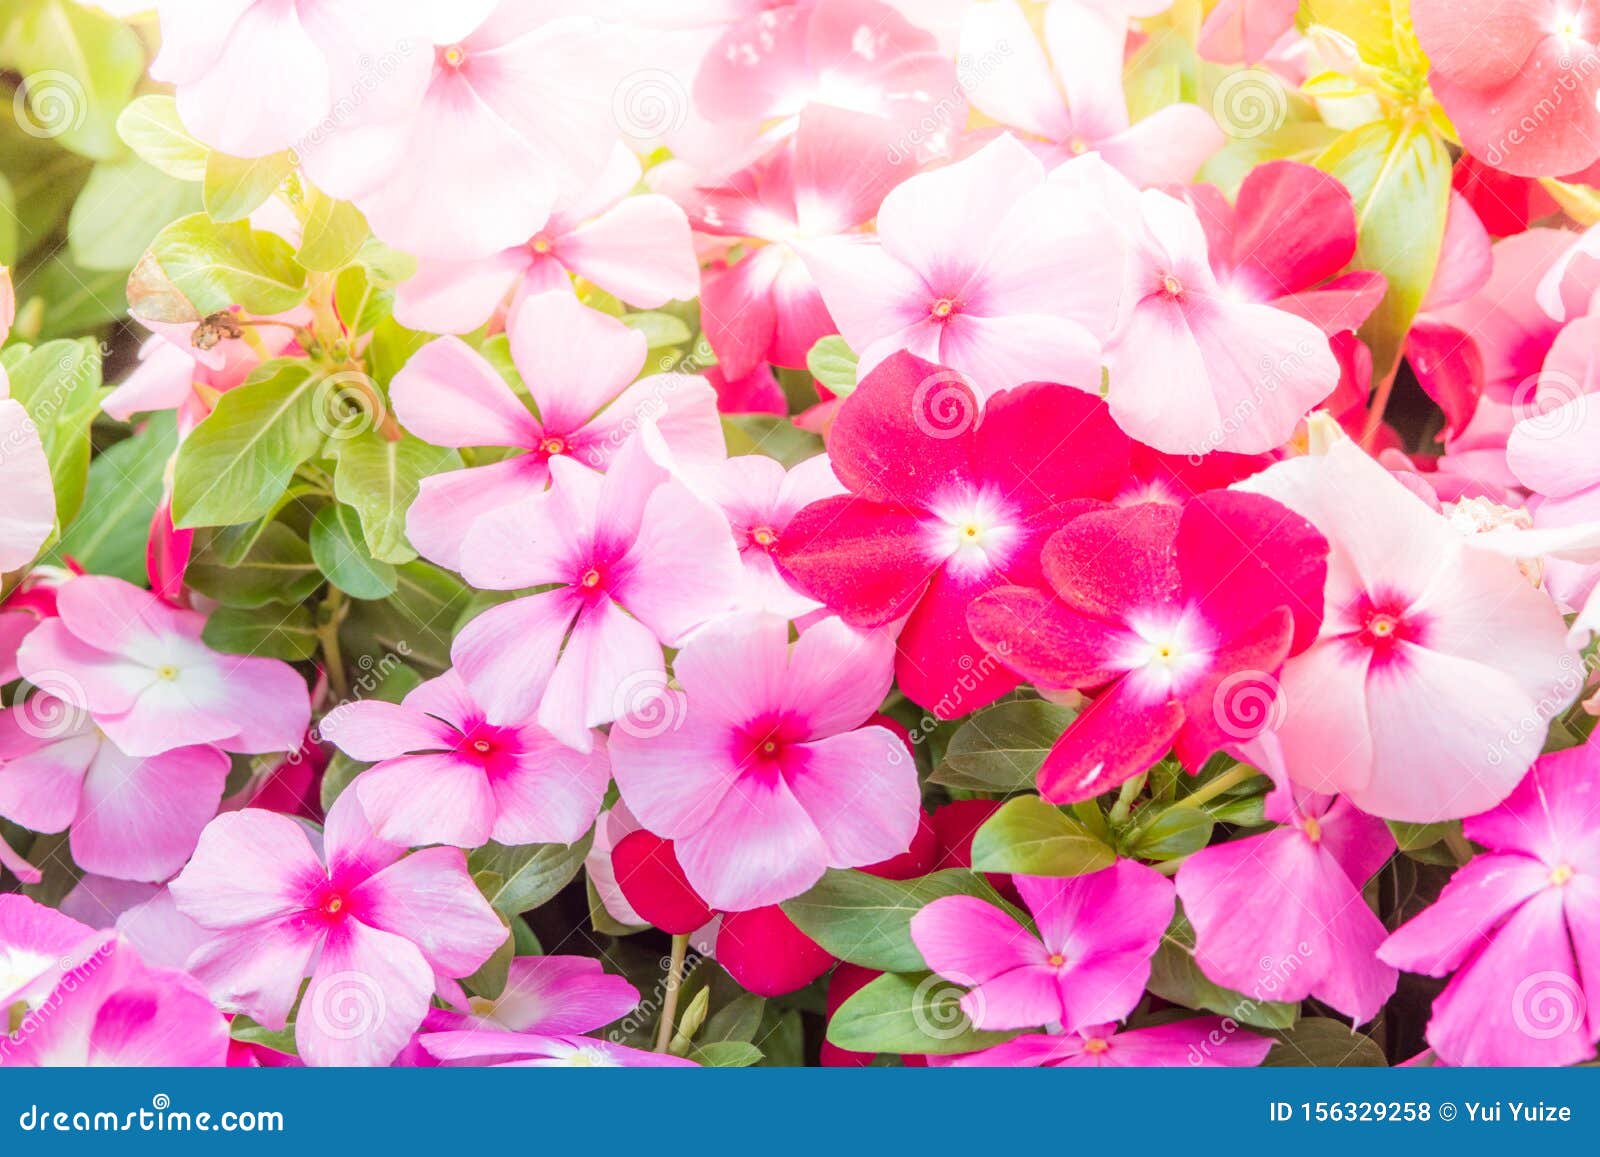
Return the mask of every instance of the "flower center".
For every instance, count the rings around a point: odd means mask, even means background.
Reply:
[[[1048,964],[1053,967],[1059,968],[1065,964],[1065,958],[1063,954],[1059,953],[1052,953],[1048,958]]]
[[[1306,817],[1301,826],[1308,840],[1313,844],[1319,844],[1322,837],[1322,831],[1319,820],[1314,817]]]
[[[1567,884],[1575,874],[1575,869],[1569,864],[1561,864],[1550,872],[1549,881],[1552,886],[1561,887]]]
[[[454,44],[438,49],[437,60],[440,65],[451,70],[458,70],[464,64],[467,55],[465,49],[459,44]]]
[[[493,750],[493,745],[486,740],[480,739],[472,743],[472,749],[480,754],[487,754]]]
[[[598,568],[591,567],[582,576],[580,580],[580,585],[585,588],[592,590],[598,588],[602,581],[602,575]]]
[[[943,320],[951,316],[957,310],[957,301],[947,297],[941,297],[933,302],[930,308],[930,314],[934,319]]]
[[[1084,1047],[1085,1052],[1091,1054],[1096,1055],[1103,1054],[1109,1051],[1109,1043],[1103,1039],[1093,1038],[1086,1041]]]
[[[1081,155],[1089,151],[1088,143],[1082,139],[1074,137],[1068,143],[1068,149],[1074,155]]]
[[[539,234],[532,239],[529,246],[533,253],[540,255],[548,255],[552,250],[553,244],[549,237],[543,234]]]
[[[777,533],[770,526],[760,526],[750,531],[750,538],[753,543],[765,549],[769,549],[776,544],[778,537]]]
[[[158,667],[156,671],[158,678],[169,681],[175,680],[179,674],[178,669],[174,666],[169,664]]]
[[[1175,298],[1181,296],[1183,292],[1183,285],[1179,278],[1169,272],[1162,275],[1161,280],[1161,288],[1164,295]]]
[[[540,444],[540,450],[549,456],[555,456],[563,454],[567,451],[567,445],[561,437],[550,436],[542,440]]]
[[[345,907],[345,898],[338,891],[329,891],[321,900],[316,909],[324,916],[330,918],[335,918],[339,916]]]

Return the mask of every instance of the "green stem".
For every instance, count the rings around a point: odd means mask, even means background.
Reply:
[[[1444,841],[1454,856],[1458,865],[1465,864],[1474,857],[1475,853],[1470,843],[1459,830],[1452,829],[1445,834]]]
[[[667,1053],[672,1040],[677,1005],[683,981],[684,966],[688,945],[688,934],[673,935],[662,1010],[656,1035],[655,1052]]]
[[[1209,781],[1181,800],[1184,805],[1196,807],[1226,792],[1260,774],[1256,769],[1245,764],[1239,764]]]
[[[348,697],[349,689],[345,673],[339,636],[339,629],[348,610],[343,593],[330,585],[327,595],[321,607],[317,632],[329,683],[329,688],[336,700],[343,700]]]
[[[1113,824],[1121,824],[1127,822],[1134,801],[1142,791],[1147,781],[1148,771],[1137,775],[1123,783],[1116,801],[1109,813],[1108,819]]]

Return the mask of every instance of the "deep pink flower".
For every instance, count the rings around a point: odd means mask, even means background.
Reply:
[[[153,754],[129,755],[83,711],[43,690],[0,715],[0,815],[40,833],[55,833],[71,829],[70,846],[74,862],[86,871],[123,879],[162,882],[184,865],[207,822],[216,814],[231,763],[225,751],[208,744],[183,746]]]
[[[305,682],[286,662],[215,652],[200,641],[206,615],[169,606],[156,596],[117,578],[81,575],[62,586],[57,595],[58,617],[44,621],[27,637],[18,653],[18,665],[25,678],[78,710],[91,713],[95,726],[129,756],[145,756],[199,744],[213,744],[227,751],[249,754],[296,750],[310,722],[310,703]]]
[[[977,1028],[999,1030],[1061,1025],[1069,1032],[1120,1020],[1138,1004],[1150,975],[1150,961],[1175,912],[1173,884],[1151,868],[1123,859],[1113,866],[1081,877],[1051,878],[1017,875],[1013,878],[1038,931],[1037,937],[1020,925],[1014,917],[989,902],[970,896],[945,896],[931,902],[911,919],[910,935],[931,969],[946,979],[969,988],[959,1005]]]
[[[514,312],[508,326],[512,359],[537,409],[534,413],[482,356],[456,337],[433,340],[412,356],[390,386],[396,416],[413,433],[437,445],[457,447],[508,447],[524,451],[491,464],[426,477],[407,517],[407,535],[420,553],[439,564],[459,570],[461,544],[477,517],[545,490],[552,458],[569,458],[602,471],[640,424],[653,423],[679,462],[688,466],[721,462],[725,444],[713,392],[702,378],[679,374],[651,375],[634,381],[647,357],[646,336],[582,304],[568,291],[528,297]]]
[[[395,289],[395,317],[405,326],[434,333],[465,334],[485,324],[514,288],[510,311],[528,297],[552,290],[571,291],[573,274],[637,308],[654,309],[674,299],[689,300],[699,292],[699,270],[685,213],[670,198],[657,194],[630,195],[642,176],[638,159],[619,143],[603,173],[582,195],[561,202],[542,227],[525,242],[481,259],[427,258],[420,260],[415,274]]]
[[[478,518],[462,547],[462,574],[475,586],[489,590],[549,589],[494,607],[475,618],[457,635],[451,653],[457,669],[491,722],[505,725],[533,720],[567,745],[588,751],[592,729],[627,713],[631,701],[647,699],[665,683],[662,645],[679,646],[691,630],[731,608],[743,572],[726,518],[660,464],[668,453],[653,425],[645,424],[623,447],[602,476],[564,455],[549,462],[555,485],[548,491]]]
[[[909,615],[897,642],[896,681],[904,695],[943,718],[953,718],[987,704],[1016,685],[1016,678],[984,654],[967,629],[966,607],[978,594],[1008,583],[1042,583],[1038,554],[1049,535],[1076,515],[1121,492],[1127,480],[1129,444],[1099,399],[1071,387],[1037,383],[996,395],[982,411],[975,391],[960,375],[901,352],[873,371],[845,401],[833,428],[830,447],[832,468],[851,493],[815,503],[798,513],[778,544],[778,561],[800,588],[857,627],[882,627]]]
[[[1311,790],[1346,796],[1361,810],[1388,819],[1427,823],[1474,814],[1504,800],[1540,751],[1549,721],[1571,702],[1584,682],[1584,671],[1565,643],[1565,624],[1551,601],[1527,582],[1513,561],[1481,550],[1328,422],[1317,422],[1316,439],[1329,442],[1324,451],[1277,464],[1237,485],[1280,501],[1316,525],[1331,544],[1322,627],[1315,643],[1284,665],[1272,726],[1291,777]]]
[[[642,825],[671,841],[687,880],[711,907],[735,912],[777,903],[811,888],[827,869],[868,865],[906,851],[917,829],[921,798],[914,764],[899,737],[881,726],[863,726],[877,709],[891,684],[891,645],[882,634],[860,634],[833,618],[808,628],[790,648],[787,623],[773,616],[732,616],[707,626],[687,639],[673,663],[680,690],[667,690],[636,717],[622,716],[610,734],[614,773],[624,801]]]
[[[1015,0],[968,5],[961,26],[960,57],[973,74],[968,86],[969,102],[993,120],[1043,143],[1037,150],[1048,165],[1093,151],[1140,186],[1186,182],[1226,138],[1210,115],[1195,103],[1170,103],[1131,125],[1122,81],[1128,22],[1124,14],[1088,3],[1058,0],[1044,9],[1044,47]]]
[[[627,1015],[637,1007],[640,993],[624,977],[606,973],[599,960],[584,956],[552,955],[514,958],[509,965],[506,983],[499,997],[475,999],[468,1013],[445,1008],[432,1009],[425,1020],[421,1042],[426,1049],[430,1033],[451,1032],[466,1036],[469,1031],[529,1033],[552,1036],[566,1036],[589,1033]]]
[[[962,372],[983,396],[1030,381],[1057,381],[1096,391],[1100,380],[1100,343],[1112,330],[1124,280],[1126,246],[1096,201],[1047,179],[1043,163],[1013,137],[1006,134],[963,161],[913,177],[886,196],[878,216],[876,238],[835,238],[797,246],[842,334],[860,357],[860,373],[866,374],[900,349]],[[1100,163],[1085,157],[1065,167]]]
[[[271,1029],[283,1029],[305,977],[311,977],[294,1024],[299,1056],[312,1065],[384,1065],[393,1060],[422,1022],[439,979],[467,977],[484,963],[509,933],[474,885],[461,850],[437,846],[413,853],[375,837],[353,792],[345,792],[329,812],[319,852],[302,822],[254,808],[217,817],[206,829],[190,862],[169,887],[181,913],[217,935],[192,955],[188,967],[225,1011],[243,1012]]]
[[[1063,1034],[1025,1034],[988,1049],[973,1053],[930,1057],[934,1066],[981,1067],[1252,1067],[1261,1064],[1275,1042],[1270,1038],[1239,1029],[1233,1020],[1219,1017],[1196,1017],[1177,1022],[1117,1032],[1114,1025],[1093,1026]]]
[[[1379,958],[1395,967],[1439,977],[1455,974],[1435,1001],[1426,1039],[1442,1059],[1452,1065],[1566,1065],[1591,1059],[1600,1033],[1600,749],[1594,742],[1542,756],[1526,777],[1498,807],[1464,820],[1463,835],[1489,849],[1458,869],[1434,905],[1393,933],[1380,948]]]
[[[1044,584],[1005,587],[979,597],[968,611],[968,624],[981,644],[1017,673],[1042,688],[1102,689],[1051,749],[1038,774],[1040,793],[1058,804],[1089,799],[1144,770],[1174,747],[1181,762],[1195,773],[1210,754],[1252,733],[1248,706],[1288,656],[1311,644],[1320,623],[1327,543],[1309,522],[1275,502],[1229,490],[1202,494],[1183,508],[1151,503],[1082,515],[1053,536],[1043,549]]]
[[[417,687],[398,705],[368,698],[337,707],[320,722],[321,734],[354,759],[376,764],[356,778],[352,786],[379,839],[406,847],[439,843],[478,848],[492,839],[503,844],[574,843],[591,829],[611,778],[603,737],[596,733],[594,749],[584,754],[565,746],[536,724],[492,725],[457,673],[449,671]]]
[[[875,216],[887,192],[910,172],[911,165],[891,153],[888,128],[875,118],[824,107],[810,107],[800,116],[798,131],[746,167],[713,184],[701,185],[686,199],[695,229],[714,236],[742,239],[740,259],[708,268],[701,291],[702,325],[724,375],[736,380],[749,376],[763,361],[790,368],[805,367],[808,352],[817,339],[837,331],[816,285],[797,251],[803,243],[851,232]]]
[[[1396,844],[1385,822],[1360,813],[1351,803],[1300,790],[1285,781],[1267,800],[1267,818],[1281,825],[1273,830],[1200,849],[1183,861],[1175,880],[1179,899],[1196,936],[1194,959],[1204,973],[1215,982],[1258,1001],[1300,1001],[1312,996],[1360,1024],[1372,1019],[1395,989],[1396,972],[1374,956],[1387,931],[1361,895],[1363,886],[1393,854]]]

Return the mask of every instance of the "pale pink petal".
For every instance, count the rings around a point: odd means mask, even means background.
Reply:
[[[540,423],[482,356],[456,337],[442,337],[426,345],[409,359],[391,384],[390,393],[396,416],[412,433],[436,445],[456,447],[485,446],[511,446],[529,448],[538,445],[542,435]]]
[[[205,827],[188,865],[169,886],[181,912],[208,929],[237,929],[288,915],[304,907],[308,893],[327,877],[303,826],[287,816],[253,809],[219,815]]]
[[[426,1014],[433,989],[433,972],[416,946],[405,938],[348,919],[331,934],[314,969],[294,1023],[297,1050],[307,1064],[319,1066],[388,1066],[409,1040]]]
[[[414,275],[395,288],[394,318],[408,328],[439,334],[466,334],[486,324],[532,262],[528,249],[518,246],[477,260],[455,261],[445,258],[420,259]]]
[[[604,215],[562,237],[556,251],[567,268],[636,308],[655,309],[673,300],[690,300],[699,293],[699,268],[692,245],[688,221],[682,209],[665,196],[652,194],[627,198]]]
[[[903,740],[888,729],[874,726],[801,744],[806,762],[790,777],[790,787],[827,844],[831,867],[855,867],[880,862],[907,851],[916,833],[921,813],[921,794],[914,763]]]
[[[375,874],[351,893],[350,900],[361,921],[404,938],[418,947],[433,969],[449,977],[467,977],[479,967],[510,934],[471,880],[463,853],[456,848],[432,847],[411,854]]]
[[[452,752],[390,758],[359,775],[352,785],[379,839],[405,847],[441,843],[474,849],[488,842],[497,812],[485,770]]]
[[[803,893],[820,879],[829,864],[830,854],[823,837],[781,776],[767,781],[747,776],[734,783],[718,802],[704,825],[678,839],[674,848],[688,880],[711,907],[728,911],[742,911],[781,902]],[[629,804],[644,819],[645,811],[633,803]]]
[[[630,383],[644,363],[647,343],[644,335],[623,325],[620,321],[582,305],[574,295],[556,292],[529,297],[518,306],[508,326],[513,359],[537,406],[542,424],[551,434],[566,435],[576,432]]]
[[[145,758],[126,756],[110,742],[103,742],[84,780],[80,815],[72,827],[71,846],[75,862],[85,870],[117,878],[161,882],[185,865],[207,823],[216,813],[230,765],[227,755],[213,746],[183,747]]]

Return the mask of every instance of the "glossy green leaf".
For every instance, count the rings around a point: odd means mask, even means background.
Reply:
[[[341,269],[355,258],[369,234],[368,224],[358,208],[348,202],[339,200],[313,190],[303,228],[301,245],[297,253],[298,262],[307,269],[320,272],[332,272]]]
[[[124,273],[131,270],[164,225],[201,207],[197,188],[173,178],[134,157],[96,164],[72,208],[68,225],[68,245],[74,261],[84,269]]]
[[[312,524],[309,539],[311,553],[322,573],[346,594],[359,599],[377,599],[386,597],[396,590],[397,576],[393,566],[372,557],[363,538],[359,516],[348,506],[336,502],[328,505],[318,512]]]
[[[252,536],[250,547],[240,556],[229,562],[231,540],[247,528],[227,528],[219,533],[199,536],[197,549],[185,575],[194,590],[226,606],[244,609],[260,608],[275,604],[285,606],[304,602],[324,581],[305,539],[285,524],[273,521]]]
[[[93,460],[81,512],[67,527],[50,557],[58,563],[63,556],[70,556],[91,573],[110,575],[142,584],[146,574],[146,550],[151,521],[162,494],[165,468],[177,444],[176,427],[170,415],[158,415],[132,436],[114,444]]]
[[[828,1021],[827,1040],[841,1048],[867,1053],[946,1054],[975,1051],[1001,1042],[1014,1034],[977,1030],[958,1004],[965,990],[932,973],[918,972],[907,974],[887,973],[869,983],[846,1000]]]
[[[808,352],[806,362],[810,375],[836,395],[843,397],[853,392],[857,385],[858,357],[840,335],[830,335],[819,339]]]
[[[508,916],[535,909],[553,897],[577,875],[590,846],[592,834],[573,845],[542,844],[508,847],[493,842],[471,853],[468,863],[473,872],[492,871],[500,877],[500,884],[486,897],[496,910]]]
[[[310,611],[303,606],[287,607],[277,605],[251,609],[222,607],[210,614],[202,634],[202,641],[222,652],[297,661],[309,659],[317,652],[318,638]]]
[[[973,841],[972,866],[977,871],[1064,877],[1081,875],[1107,868],[1116,861],[1115,851],[1089,831],[1080,821],[1036,796],[1020,796],[1009,801],[978,829]]]
[[[96,7],[67,0],[15,0],[18,23],[11,31],[10,46],[14,67],[24,80],[25,99],[15,103],[15,111],[29,133],[96,160],[110,160],[123,149],[116,130],[117,119],[131,98],[145,68],[145,53],[138,35],[125,23]]]
[[[305,300],[306,272],[294,259],[292,247],[276,234],[252,229],[246,221],[219,224],[202,212],[176,220],[161,231],[150,245],[149,257],[160,274],[203,316],[238,305],[252,314],[267,315],[284,312]],[[151,271],[136,270],[129,283],[129,301],[138,310],[144,297],[150,294]]]
[[[1008,794],[1033,789],[1038,769],[1052,746],[1077,714],[1074,709],[1038,700],[1024,700],[998,704],[978,712],[958,728],[932,778],[934,782],[961,789]]]
[[[120,137],[145,163],[181,181],[200,182],[205,178],[208,148],[186,130],[177,111],[175,97],[163,94],[149,94],[139,97],[126,106],[117,120],[117,130]]]
[[[212,152],[207,157],[203,180],[203,200],[206,213],[216,222],[241,221],[258,208],[275,192],[294,168],[293,157],[287,152],[275,153],[264,157],[245,159],[232,157],[219,152]]]
[[[910,936],[909,921],[929,903],[943,896],[966,895],[997,899],[985,881],[973,872],[957,868],[906,881],[884,879],[859,871],[829,870],[820,882],[799,897],[783,902],[783,911],[806,934],[838,958],[875,970],[908,972],[928,967]]]
[[[462,459],[454,449],[435,446],[408,436],[392,441],[374,430],[352,438],[333,441],[332,447],[338,459],[333,482],[336,496],[357,512],[370,556],[383,563],[405,563],[418,557],[405,536],[405,517],[418,492],[423,478],[458,467]]]
[[[35,423],[51,470],[60,525],[69,525],[78,512],[87,486],[91,452],[90,427],[97,410],[102,368],[99,347],[86,339],[49,341],[38,346],[16,345],[8,347],[0,358],[9,379],[10,396],[21,403]]]

